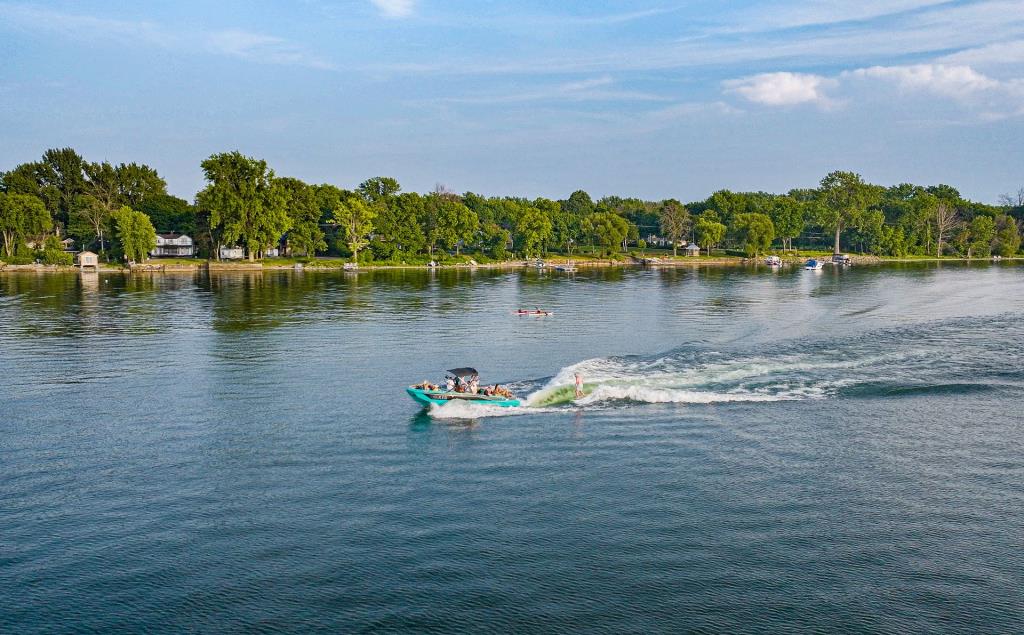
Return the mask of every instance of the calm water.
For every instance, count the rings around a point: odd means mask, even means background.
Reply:
[[[933,265],[815,272],[726,269],[586,272],[576,276],[486,272],[291,273],[161,276],[0,274],[0,632],[608,632],[1020,632],[1024,623],[1024,267]],[[460,409],[420,412],[402,388],[467,363],[529,398],[529,406],[512,412]],[[591,395],[572,405],[559,387],[582,371]],[[517,306],[551,308],[550,319],[512,316]]]

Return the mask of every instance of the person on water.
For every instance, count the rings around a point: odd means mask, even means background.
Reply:
[[[583,383],[581,375],[579,373],[575,373],[574,377],[575,379],[575,398],[580,398],[585,396],[583,389]]]
[[[449,377],[446,378],[446,382],[445,386],[447,391],[450,392],[454,390],[455,388],[455,383],[453,378],[449,376]]]

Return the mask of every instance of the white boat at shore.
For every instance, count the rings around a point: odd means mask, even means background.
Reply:
[[[824,266],[824,262],[816,259],[809,259],[805,264],[805,270],[821,270]]]
[[[776,255],[770,255],[765,258],[765,264],[771,267],[778,267],[782,266],[782,261],[780,257]]]

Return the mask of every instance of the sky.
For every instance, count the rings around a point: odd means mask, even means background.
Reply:
[[[159,170],[172,193],[191,200],[204,183],[199,163],[213,153],[234,150],[266,160],[278,175],[351,188],[370,176],[394,176],[406,191],[430,191],[439,183],[455,191],[563,198],[575,190],[656,199],[700,200],[719,189],[778,192],[813,186],[832,169],[855,170],[874,183],[952,184],[971,199],[989,203],[1024,184],[1024,0],[771,0],[767,1],[589,0],[585,2],[466,0],[247,0],[144,2],[105,0],[0,2],[0,171],[39,157],[46,148],[72,146],[91,161],[143,162]]]

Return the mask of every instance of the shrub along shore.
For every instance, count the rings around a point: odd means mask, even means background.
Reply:
[[[1024,188],[992,205],[966,200],[953,186],[900,184],[886,187],[865,182],[857,173],[839,171],[828,174],[815,187],[782,193],[716,191],[705,199],[684,204],[677,199],[647,200],[609,195],[595,201],[581,189],[562,199],[484,196],[471,192],[457,193],[439,184],[431,193],[403,192],[396,178],[372,177],[347,190],[332,184],[311,185],[293,177],[278,177],[266,162],[234,152],[215,154],[201,163],[207,185],[190,201],[170,195],[157,170],[146,165],[87,161],[71,148],[46,150],[40,160],[21,164],[0,175],[0,260],[9,265],[71,265],[73,251],[93,250],[104,264],[141,263],[165,268],[198,266],[151,258],[158,232],[189,235],[198,258],[217,261],[224,248],[239,248],[251,265],[263,261],[268,268],[291,267],[330,268],[348,261],[367,267],[468,266],[471,260],[482,266],[506,267],[536,257],[573,259],[582,267],[591,262],[612,263],[654,255],[670,259],[691,244],[705,256],[681,259],[684,264],[734,264],[769,253],[847,252],[885,259],[1013,257],[1020,252]],[[281,253],[292,260],[264,259],[265,255]]]

